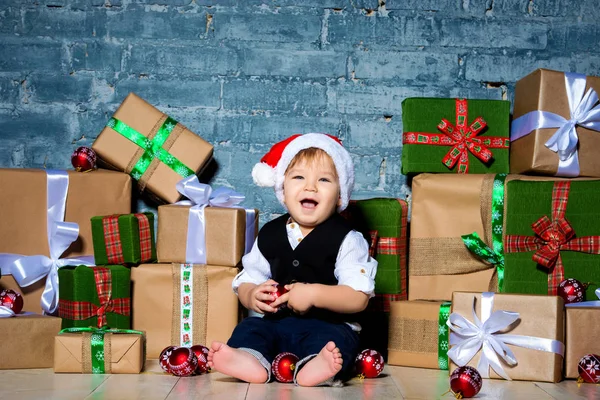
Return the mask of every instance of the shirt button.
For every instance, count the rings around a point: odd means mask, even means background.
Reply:
[[[302,238],[298,238],[298,242],[301,242],[302,240]]]
[[[300,264],[298,260],[293,260],[292,264],[294,267],[298,267]]]
[[[293,229],[295,229],[295,224],[293,223],[289,225],[291,226],[290,227]]]
[[[363,275],[365,273],[365,269],[361,269],[360,271]]]

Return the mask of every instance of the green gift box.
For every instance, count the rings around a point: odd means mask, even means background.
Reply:
[[[82,265],[78,266],[66,266],[58,269],[59,293],[58,316],[62,318],[62,328],[81,327],[91,326],[101,328],[105,326],[112,328],[127,329],[131,328],[131,317],[130,272],[129,268],[119,265],[113,265],[89,267]]]
[[[504,292],[509,293],[538,294],[556,295],[558,286],[565,278],[574,278],[583,283],[600,281],[600,210],[597,206],[600,202],[600,180],[557,180],[543,181],[510,180],[506,182],[505,201],[506,205],[505,212],[504,250],[505,276]],[[590,285],[586,292],[586,299],[595,299],[594,288],[598,285]]]
[[[407,270],[406,265],[407,233],[407,214],[408,206],[406,200],[391,198],[375,198],[371,199],[352,201],[343,213],[353,224],[355,228],[362,233],[369,242],[371,255],[378,261],[378,266],[375,281],[375,290],[377,294],[402,294],[405,300],[407,295]]]
[[[119,264],[135,264],[155,262],[157,258],[156,254],[154,224],[154,214],[150,212],[143,213],[103,216],[96,216],[91,218],[92,234],[95,261],[96,265]]]
[[[407,98],[402,103],[403,138],[402,157],[402,173],[407,175],[425,172],[482,174],[483,173],[509,173],[509,124],[510,102],[502,100],[478,100],[427,98]]]

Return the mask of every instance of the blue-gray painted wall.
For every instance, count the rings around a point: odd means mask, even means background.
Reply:
[[[274,143],[292,134],[316,131],[339,135],[354,157],[357,176],[354,197],[406,197],[410,190],[400,170],[401,138],[401,100],[413,96],[513,99],[515,81],[540,67],[600,76],[600,8],[597,0],[221,0],[1,0],[0,5],[0,167],[70,168],[70,153],[80,145],[90,146],[112,113],[131,90],[181,122],[213,144],[218,168],[210,184],[231,186],[247,195],[247,205],[261,209],[263,223],[282,210],[271,190],[254,187],[250,175],[251,168]]]

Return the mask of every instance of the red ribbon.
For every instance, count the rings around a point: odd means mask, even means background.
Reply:
[[[443,119],[437,127],[444,134],[421,132],[405,132],[403,135],[403,144],[420,144],[442,146],[453,146],[444,157],[441,162],[451,170],[458,163],[457,173],[468,173],[469,160],[468,153],[470,152],[477,158],[485,163],[489,162],[492,158],[494,154],[488,148],[494,148],[505,149],[509,148],[509,139],[500,137],[477,137],[484,129],[487,125],[482,117],[477,117],[469,127],[468,124],[468,104],[466,99],[456,99],[456,126],[452,125],[448,120]]]
[[[118,220],[121,215],[111,215],[102,218],[105,241],[105,248],[108,264],[125,264]],[[140,251],[140,262],[143,263],[152,259],[152,243],[151,232],[148,217],[142,213],[137,213],[133,216],[138,220]]]

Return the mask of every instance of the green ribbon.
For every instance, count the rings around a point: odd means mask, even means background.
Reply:
[[[126,329],[110,329],[105,327],[101,328],[87,327],[75,327],[71,328],[66,328],[61,330],[58,334],[69,333],[91,332],[91,345],[92,373],[97,374],[105,374],[104,358],[105,356],[104,349],[104,335],[107,333],[124,334],[138,334],[143,336],[145,334],[141,331]]]
[[[451,302],[443,302],[440,306],[438,321],[438,365],[439,369],[444,370],[448,370],[449,366],[447,353],[449,348],[449,331],[447,326],[447,322],[449,317],[450,312]]]
[[[492,248],[486,245],[476,232],[466,235],[461,236],[466,247],[475,254],[485,261],[495,266],[497,270],[498,282],[498,291],[503,293],[504,277],[504,255],[502,239],[503,229],[504,205],[504,199],[505,181],[508,174],[497,174],[494,178],[492,193],[491,215],[492,243]]]
[[[141,157],[136,163],[131,172],[132,177],[137,180],[141,178],[148,168],[153,159],[157,158],[171,169],[184,178],[196,173],[162,147],[165,142],[178,122],[172,118],[167,116],[165,121],[158,130],[153,139],[149,139],[125,123],[113,117],[112,116],[106,126],[111,128],[140,147],[145,150]]]

